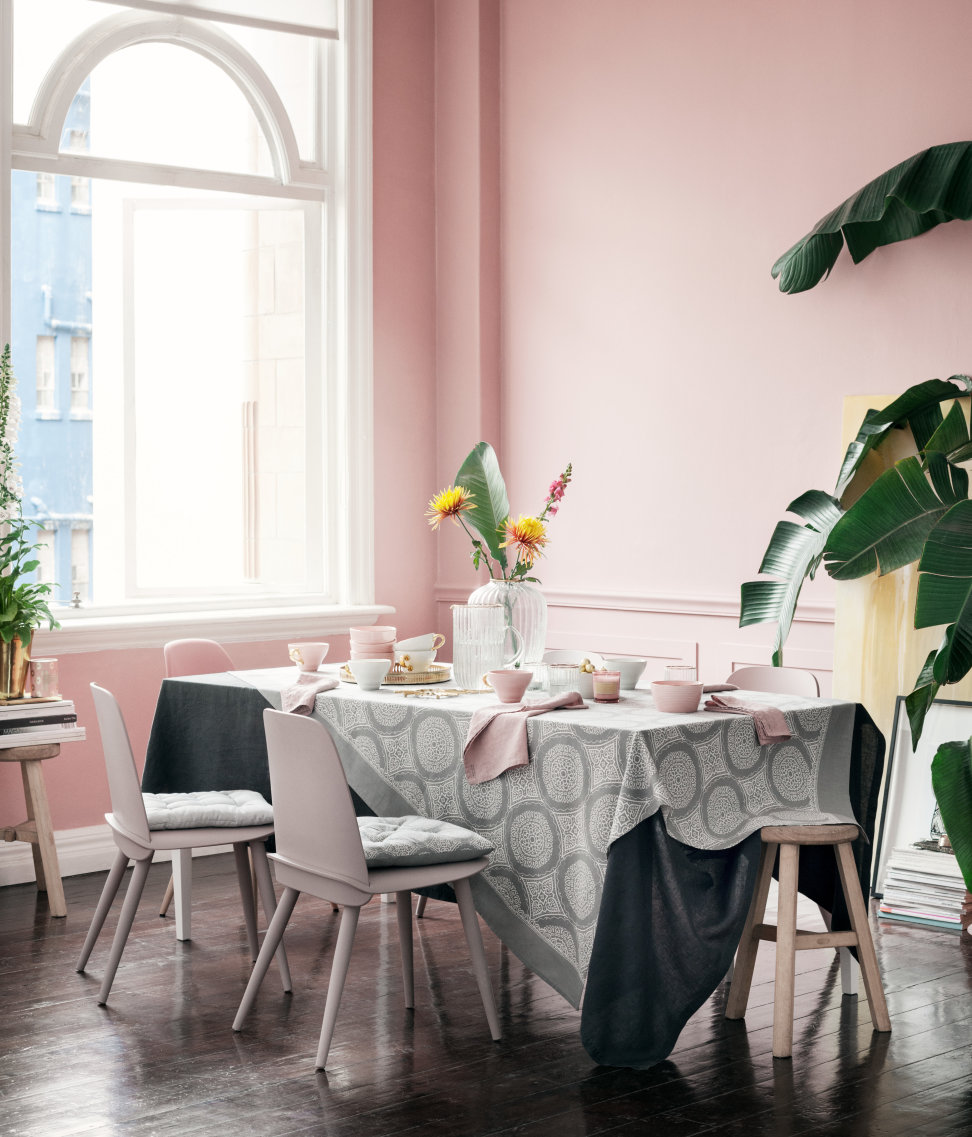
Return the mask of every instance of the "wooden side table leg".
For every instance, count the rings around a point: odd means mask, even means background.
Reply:
[[[40,760],[21,761],[22,775],[28,818],[34,822],[36,829],[36,843],[32,845],[38,889],[47,892],[51,914],[55,917],[66,917],[67,913],[45,783]]]

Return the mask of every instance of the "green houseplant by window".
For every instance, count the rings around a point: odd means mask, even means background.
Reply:
[[[33,631],[46,622],[51,629],[59,626],[49,609],[48,600],[53,587],[28,578],[40,566],[35,552],[39,546],[33,539],[34,524],[22,515],[22,487],[15,450],[19,423],[19,400],[15,391],[16,383],[11,366],[9,345],[5,345],[0,356],[0,698],[20,697],[23,693]]]

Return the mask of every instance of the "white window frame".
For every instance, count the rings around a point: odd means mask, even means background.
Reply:
[[[44,334],[36,336],[35,349],[35,412],[40,418],[58,417],[57,395],[56,340],[54,334]],[[49,377],[50,383],[41,383],[42,377]],[[46,346],[42,354],[41,343]],[[48,402],[46,397],[48,393],[50,397]],[[49,353],[46,349],[49,344]]]
[[[319,200],[330,194],[330,233],[324,305],[320,326],[328,331],[321,448],[329,460],[320,493],[325,521],[324,557],[332,596],[273,597],[264,608],[250,599],[245,610],[233,609],[237,601],[157,601],[61,614],[62,632],[44,634],[45,651],[93,650],[101,646],[153,646],[176,634],[211,634],[227,640],[277,639],[315,629],[315,634],[344,630],[352,623],[370,623],[392,609],[374,603],[374,497],[373,472],[371,148],[372,0],[334,0],[337,29],[316,25],[307,15],[315,6],[295,0],[266,19],[249,0],[221,0],[216,4],[113,0],[122,10],[104,18],[68,46],[51,68],[38,93],[26,125],[12,122],[13,0],[0,0],[0,279],[10,281],[11,170],[18,169],[155,184],[164,182],[203,189],[243,189],[260,195]],[[273,176],[242,175],[107,158],[59,149],[73,95],[96,64],[112,52],[143,41],[173,43],[199,52],[226,72],[246,97],[266,138],[273,160]],[[278,95],[258,64],[216,25],[199,25],[198,16],[214,14],[234,22],[310,34],[333,46],[326,98],[339,108],[326,142],[327,167],[300,159],[292,127]],[[10,340],[10,288],[0,288],[0,344]]]

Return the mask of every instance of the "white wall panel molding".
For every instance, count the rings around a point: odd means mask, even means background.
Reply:
[[[740,604],[737,596],[727,597],[666,593],[639,593],[575,592],[553,589],[541,588],[549,607],[574,608],[715,617],[738,620]],[[818,623],[831,624],[834,620],[834,604],[815,602],[799,604],[793,623]],[[471,584],[467,586],[441,585],[436,588],[436,598],[439,603],[463,603],[476,585]]]
[[[111,866],[117,849],[108,826],[102,825],[56,831],[54,835],[62,878],[107,870]],[[0,843],[0,887],[34,882],[36,878],[30,845],[22,842]],[[194,850],[193,856],[208,855],[231,851],[231,845]],[[171,861],[171,852],[156,853],[155,861]]]

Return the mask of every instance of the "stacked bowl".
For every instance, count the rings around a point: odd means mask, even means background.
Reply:
[[[369,626],[350,629],[350,660],[363,659],[388,660],[391,665],[395,663],[395,652],[396,628],[391,626]]]

